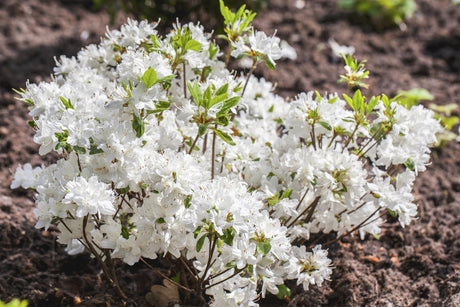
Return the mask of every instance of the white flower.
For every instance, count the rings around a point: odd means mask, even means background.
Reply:
[[[66,184],[65,189],[68,192],[63,200],[63,204],[74,204],[77,206],[76,211],[76,217],[83,217],[88,214],[94,214],[113,215],[116,211],[114,202],[115,200],[112,190],[110,189],[110,185],[98,181],[97,176],[92,176],[87,180],[82,177],[78,177]]]
[[[33,168],[32,167],[30,163],[26,163],[23,167],[22,169],[20,165],[16,170],[14,177],[14,179],[11,184],[11,189],[14,189],[20,187],[27,189],[36,186],[41,173],[42,169],[41,167],[37,167]]]
[[[273,63],[282,57],[282,50],[280,46],[280,39],[274,36],[268,37],[264,32],[260,31],[252,31],[252,32],[248,39],[249,41],[250,47],[253,51],[258,52],[267,56],[269,60]]]
[[[343,56],[341,55],[346,56],[350,54],[354,54],[355,50],[356,49],[352,46],[340,45],[332,38],[331,37],[328,41],[328,43],[332,51],[333,56],[336,58],[340,58]]]
[[[332,272],[331,267],[331,260],[327,256],[327,251],[321,249],[321,245],[318,245],[313,248],[311,252],[307,252],[305,246],[298,247],[294,247],[294,254],[298,261],[300,265],[300,269],[297,273],[297,285],[302,284],[305,291],[310,287],[308,286],[312,284],[320,286],[325,280],[329,280]]]

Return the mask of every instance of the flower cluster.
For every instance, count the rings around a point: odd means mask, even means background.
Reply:
[[[18,169],[12,187],[36,188],[37,228],[56,224],[60,231],[58,241],[66,246],[71,255],[88,249],[104,267],[111,258],[119,258],[131,265],[144,258],[165,257],[182,265],[189,274],[187,284],[203,296],[209,296],[212,306],[253,306],[260,295],[279,293],[285,280],[294,279],[306,289],[311,285],[319,285],[331,275],[331,262],[324,247],[310,239],[312,234],[336,232],[338,237],[353,232],[379,234],[383,213],[397,214],[402,226],[407,225],[417,212],[410,189],[417,173],[423,171],[429,160],[429,145],[436,140],[435,135],[441,128],[430,111],[418,105],[409,110],[384,95],[367,100],[357,90],[352,97],[303,93],[290,103],[273,93],[271,83],[249,75],[239,75],[228,70],[218,47],[199,24],[176,25],[168,35],[160,37],[153,23],[130,21],[119,30],[110,31],[99,45],[90,45],[71,58],[60,57],[52,81],[29,85],[21,93],[21,99],[29,104],[35,132],[34,141],[40,145],[40,155],[55,151],[62,157],[54,164],[33,169],[30,164]],[[234,14],[222,6],[226,20],[230,56],[252,58],[254,65],[263,60],[271,68],[283,54],[283,45],[278,38],[253,30],[250,25],[253,15],[243,9]]]

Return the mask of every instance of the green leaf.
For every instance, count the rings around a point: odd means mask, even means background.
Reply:
[[[185,208],[189,208],[191,205],[191,203],[192,195],[187,195],[185,199],[184,200],[184,204]]]
[[[330,131],[332,130],[332,128],[330,124],[326,122],[322,121],[321,121],[319,122],[318,122],[321,126]]]
[[[234,16],[234,15],[227,6],[226,7],[223,1],[224,0],[219,0],[220,2],[220,9],[221,13],[224,18],[226,23],[229,24],[227,23],[233,22]]]
[[[198,107],[199,106],[201,105],[203,98],[201,90],[197,82],[194,82],[193,85],[189,82],[187,82],[187,86],[189,90],[190,93],[194,99],[194,100]]]
[[[232,227],[226,228],[228,229],[223,230],[223,236],[221,236],[221,238],[227,245],[232,246],[233,244],[233,240],[235,236],[236,232],[234,228]]]
[[[210,106],[212,95],[212,90],[210,86],[208,86],[203,94],[203,103],[205,108],[208,109],[210,108]]]
[[[61,101],[67,110],[68,109],[75,109],[71,103],[70,99],[65,99],[64,97],[60,96],[59,97]]]
[[[292,189],[288,189],[281,194],[281,199],[290,198],[293,192],[293,190]]]
[[[82,147],[75,145],[74,147],[73,145],[73,150],[78,154],[86,154],[86,149],[83,147]]]
[[[346,101],[351,108],[355,111],[356,111],[355,106],[353,101],[348,95],[344,94],[343,95],[343,96]]]
[[[220,96],[218,95],[226,94],[228,90],[228,83],[226,83],[226,84],[222,86],[215,92],[215,96]]]
[[[391,103],[393,100],[391,100],[384,94],[383,93],[381,98],[383,103],[387,110],[390,107]]]
[[[71,152],[71,147],[67,142],[63,141],[64,142],[58,142],[56,146],[55,145],[55,150],[57,150],[61,148],[64,148],[67,152]]]
[[[206,235],[204,235],[197,241],[196,246],[196,251],[199,252],[200,252],[200,251],[202,248],[206,238]]]
[[[56,137],[59,142],[66,142],[69,135],[69,132],[67,130],[63,130],[65,131],[61,133],[57,132],[55,134]]]
[[[90,148],[90,155],[99,154],[97,153],[102,153],[105,152],[101,149],[97,148],[97,145],[91,145]]]
[[[214,48],[214,44],[212,42],[209,46],[208,50],[209,54],[209,59],[211,60],[215,57],[219,50],[219,46],[217,44]]]
[[[22,301],[16,298],[14,299],[13,299],[6,304],[4,303],[0,300],[0,307],[27,307],[28,305],[28,301],[26,300],[22,300]]]
[[[157,75],[155,70],[151,67],[149,67],[145,72],[142,77],[141,79],[145,84],[147,87],[148,88],[152,87],[153,85],[157,83]]]
[[[415,99],[420,100],[433,100],[434,98],[434,96],[427,90],[423,88],[414,88],[407,91],[401,91],[397,94],[401,95]]]
[[[21,95],[26,92],[25,91],[23,88],[20,88],[20,91],[14,88],[11,89],[17,94]]]
[[[170,102],[168,101],[157,101],[159,102],[155,103],[155,110],[147,110],[147,114],[159,113],[164,111],[170,108]]]
[[[130,87],[128,89],[128,86],[122,81],[121,80],[122,86],[123,88],[128,95],[128,97],[132,97],[132,90],[131,86],[132,86],[131,82],[129,83]]]
[[[201,124],[200,123],[198,132],[200,136],[202,136],[206,133],[207,129],[207,126],[205,124]]]
[[[229,120],[228,116],[224,115],[222,115],[218,113],[217,116],[218,114],[217,120],[219,125],[223,126],[227,126],[229,124]]]
[[[214,96],[211,100],[209,107],[211,107],[220,102],[224,101],[228,96],[228,94],[226,93],[223,94]]]
[[[132,126],[136,133],[136,137],[140,138],[144,133],[145,131],[145,123],[144,119],[133,114]]]
[[[230,109],[238,104],[241,98],[241,96],[235,96],[228,99],[223,102],[222,106],[217,114],[217,116],[220,116],[226,114]]]
[[[290,288],[283,284],[281,285],[277,285],[278,291],[277,298],[282,300],[283,299],[287,299],[291,297],[291,292]]]
[[[120,194],[124,194],[128,193],[130,189],[129,186],[126,187],[118,189],[120,190]]]
[[[441,119],[441,123],[447,130],[451,130],[455,124],[456,125],[459,121],[459,119],[457,116],[453,116],[449,117],[439,116],[440,121]]]
[[[405,163],[404,161],[404,165],[407,166],[405,167],[412,171],[415,171],[415,164],[413,160],[409,158]]]
[[[129,239],[130,235],[130,232],[127,226],[123,224],[122,225],[121,234],[124,239]]]
[[[161,46],[161,42],[158,36],[152,34],[151,36],[150,34],[150,36],[152,43],[153,47],[155,48],[159,48]]]
[[[264,255],[264,256],[268,254],[271,249],[271,245],[269,241],[261,241],[257,243],[256,250],[258,253]]]
[[[155,223],[163,224],[166,223],[166,222],[163,217],[159,217],[161,218],[156,219]]]
[[[202,226],[198,226],[193,232],[195,240],[197,238],[198,236],[202,231]]]
[[[244,3],[238,10],[235,14],[234,17],[233,22],[235,22],[240,18],[241,18],[243,14],[246,7],[246,6]]]
[[[28,99],[24,99],[24,102],[33,106],[34,104],[34,102],[32,100]]]
[[[269,69],[274,70],[276,69],[276,64],[269,59],[270,58],[265,58],[264,60],[266,65]]]
[[[370,101],[369,101],[366,109],[366,113],[368,114],[372,112],[375,107],[378,103],[380,99],[380,96],[374,97],[376,96],[373,96]]]
[[[184,47],[185,50],[189,50],[198,51],[201,49],[201,43],[198,42],[198,41],[191,39],[187,41]]]
[[[233,90],[234,93],[236,93],[240,92],[243,88],[243,83],[241,82],[239,82],[235,88]]]
[[[397,217],[398,215],[397,211],[394,211],[390,209],[388,209],[389,214],[393,217]]]
[[[359,89],[354,93],[353,98],[354,110],[357,111],[361,109],[363,102],[363,97],[360,90]]]
[[[225,142],[233,146],[234,145],[236,145],[232,138],[227,134],[219,129],[211,128],[216,134],[218,136]]]
[[[225,265],[225,268],[236,268],[237,266],[236,261],[232,261],[228,263]]]
[[[458,108],[459,106],[459,105],[455,103],[451,103],[446,105],[439,105],[431,103],[429,104],[429,108],[437,112],[444,113],[448,116],[450,116],[452,112]]]
[[[174,75],[169,75],[160,79],[157,80],[156,83],[160,83],[167,82],[177,77],[177,75],[176,75],[172,74]]]

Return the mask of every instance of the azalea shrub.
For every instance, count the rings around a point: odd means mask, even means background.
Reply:
[[[216,306],[255,306],[268,292],[285,299],[290,292],[284,281],[292,280],[305,289],[330,279],[333,266],[326,247],[348,234],[364,237],[367,233],[377,236],[387,214],[395,216],[403,227],[416,217],[417,209],[411,190],[417,174],[426,170],[431,145],[442,128],[431,111],[418,104],[410,108],[384,95],[367,99],[353,82],[346,95],[303,92],[290,102],[274,93],[272,83],[252,75],[256,65],[265,65],[274,70],[280,57],[294,57],[293,49],[274,35],[268,36],[250,26],[255,14],[243,7],[235,13],[221,3],[221,11],[225,20],[226,42],[221,49],[201,25],[176,23],[170,33],[161,36],[155,28],[157,24],[130,20],[119,30],[110,31],[99,45],[89,45],[73,57],[59,57],[52,81],[30,84],[19,91],[20,99],[30,105],[31,124],[41,156],[54,151],[60,156],[56,163],[34,167],[28,164],[17,169],[12,186],[35,189],[37,228],[58,227],[58,240],[71,255],[88,251],[96,258],[109,281],[124,300],[126,296],[113,269],[120,260],[130,265],[161,257],[173,264],[170,276],[162,275],[168,283],[176,286],[189,301]],[[343,79],[350,82],[367,78],[363,65],[349,58]],[[247,58],[250,67],[246,73],[230,71],[227,66],[231,59]],[[334,239],[319,234],[336,234]]]

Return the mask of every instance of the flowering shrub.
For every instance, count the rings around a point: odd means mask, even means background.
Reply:
[[[176,280],[163,276],[183,291],[194,292],[197,301],[207,301],[214,306],[254,306],[257,299],[268,292],[282,296],[290,294],[284,280],[294,280],[305,289],[329,279],[332,267],[325,247],[333,242],[317,242],[311,235],[336,232],[337,240],[349,233],[378,234],[385,214],[389,211],[404,227],[415,217],[417,208],[410,190],[417,173],[424,171],[429,159],[429,145],[437,140],[435,134],[442,129],[431,111],[418,104],[410,109],[383,95],[366,99],[358,89],[351,95],[321,95],[316,92],[302,93],[289,103],[273,93],[271,83],[251,76],[254,69],[261,61],[274,70],[277,59],[293,53],[277,38],[252,29],[251,24],[254,14],[242,8],[234,14],[221,3],[229,48],[225,55],[199,24],[175,25],[172,32],[163,37],[155,30],[155,24],[130,20],[118,31],[110,31],[99,45],[90,45],[71,58],[60,57],[52,81],[28,85],[19,98],[30,105],[31,124],[36,132],[34,141],[40,145],[40,155],[55,151],[61,156],[57,162],[48,166],[18,168],[12,187],[35,188],[37,228],[47,228],[54,223],[59,230],[58,242],[65,245],[69,254],[90,251],[121,296],[125,297],[114,272],[114,257],[131,265],[145,258],[166,258],[174,264]],[[230,72],[226,67],[230,57],[248,57],[253,65],[247,75]],[[356,73],[350,66],[344,79],[351,78]]]

